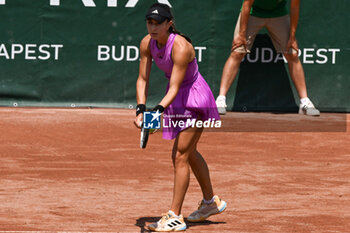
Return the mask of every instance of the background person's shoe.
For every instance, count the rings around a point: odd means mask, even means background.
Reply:
[[[299,114],[302,114],[310,116],[320,116],[320,111],[317,109],[315,107],[311,101],[306,102],[308,103],[300,104],[299,109]]]

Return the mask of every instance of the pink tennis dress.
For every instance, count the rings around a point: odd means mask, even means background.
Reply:
[[[182,84],[177,95],[174,100],[165,110],[163,116],[163,139],[174,139],[179,132],[191,126],[191,124],[185,124],[190,121],[199,119],[203,121],[211,120],[212,121],[220,120],[220,118],[216,105],[214,97],[210,88],[198,70],[198,66],[196,58],[188,64],[187,70]],[[174,41],[177,34],[171,33],[168,38],[166,45],[160,49],[158,49],[156,41],[151,38],[150,47],[151,54],[156,64],[161,70],[165,72],[165,76],[169,81],[171,76],[173,65],[171,54]],[[169,88],[169,84],[168,82],[167,92]]]

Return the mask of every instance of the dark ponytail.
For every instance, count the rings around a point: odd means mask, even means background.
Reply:
[[[174,19],[173,20],[173,25],[169,28],[169,32],[172,33],[178,34],[179,35],[185,38],[188,42],[192,44],[192,42],[190,38],[176,29]]]

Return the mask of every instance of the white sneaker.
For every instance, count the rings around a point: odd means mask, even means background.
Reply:
[[[320,111],[317,109],[315,107],[311,101],[309,101],[303,104],[300,104],[299,109],[299,114],[302,114],[312,116],[320,116]]]
[[[185,231],[187,227],[182,215],[178,216],[175,216],[169,212],[165,214],[162,214],[163,216],[158,222],[148,225],[148,228],[152,231],[161,232],[180,231]]]
[[[199,206],[198,210],[195,211],[186,219],[190,222],[198,222],[206,220],[209,216],[221,213],[225,210],[227,205],[225,201],[221,200],[216,194],[214,197],[214,202],[210,204],[205,204],[202,200],[201,202],[199,205]]]
[[[216,104],[218,109],[219,114],[224,115],[226,114],[226,106],[227,108],[226,101],[226,97],[224,96],[218,96],[216,100]]]

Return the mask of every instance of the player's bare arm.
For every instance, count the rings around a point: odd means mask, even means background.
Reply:
[[[174,65],[173,67],[169,85],[169,89],[167,93],[160,103],[164,108],[168,107],[175,98],[177,94],[185,76],[187,69],[188,64],[194,59],[195,55],[194,48],[185,38],[181,36],[177,36],[174,42],[172,54],[172,58]]]
[[[287,47],[287,51],[288,51],[292,48],[293,50],[297,52],[299,48],[298,47],[297,41],[296,38],[296,32],[299,18],[300,4],[300,0],[291,0],[290,7],[290,36]],[[296,55],[298,54],[296,53],[292,53]]]
[[[232,43],[232,46],[231,51],[232,51],[239,47],[243,45],[246,49],[247,40],[246,37],[246,33],[248,21],[250,15],[250,11],[254,0],[245,0],[243,3],[242,7],[240,23],[240,30],[238,34],[234,39]]]
[[[142,40],[140,44],[140,56],[139,73],[138,78],[136,84],[136,94],[137,104],[145,104],[146,102],[148,92],[148,88],[150,72],[152,64],[152,59],[149,47],[150,41],[150,37],[151,36],[147,35]],[[136,118],[134,122],[134,124],[138,127],[140,127],[140,122],[142,122],[142,120],[143,114],[139,114]]]

